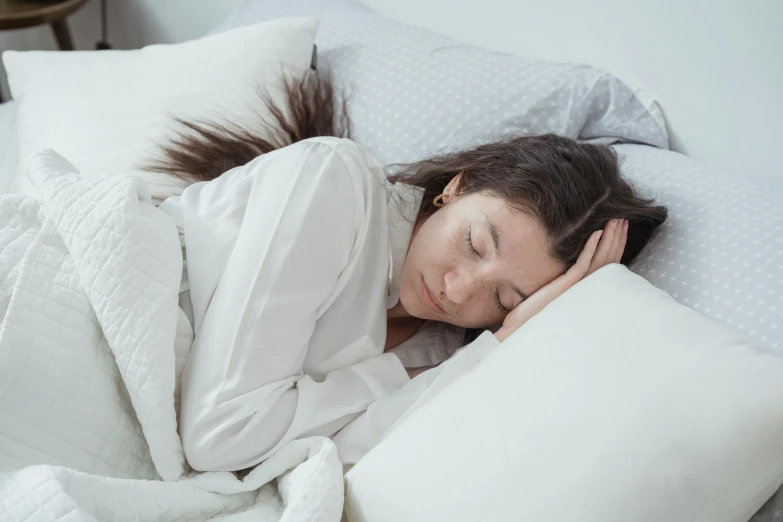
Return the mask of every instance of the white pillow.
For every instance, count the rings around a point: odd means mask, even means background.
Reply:
[[[346,509],[350,522],[514,520],[544,522],[575,520],[582,522],[746,522],[783,481],[783,360],[754,348],[746,338],[684,306],[620,265],[609,265],[578,284],[484,358],[473,370],[459,377],[405,419],[346,475]],[[467,347],[459,357],[482,358]]]
[[[313,18],[289,18],[270,21],[175,45],[155,45],[132,51],[44,52],[4,52],[3,57],[12,94],[18,105],[18,133],[21,164],[31,155],[45,148],[51,148],[67,158],[85,175],[99,175],[118,172],[135,172],[148,180],[154,197],[161,198],[177,193],[182,181],[141,170],[140,165],[154,158],[158,146],[172,136],[171,114],[193,119],[205,118],[246,124],[259,121],[262,114],[256,90],[260,83],[273,92],[285,70],[296,75],[310,66],[318,21]],[[25,176],[20,176],[19,192],[36,195],[34,187]]]

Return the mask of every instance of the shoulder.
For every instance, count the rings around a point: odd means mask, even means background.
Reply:
[[[365,147],[352,140],[346,138],[328,137],[317,137],[299,141],[275,152],[280,152],[308,154],[316,153],[332,155],[347,162],[357,162],[371,169],[381,168],[382,166]]]
[[[362,200],[374,199],[375,196],[385,195],[389,184],[382,166],[365,147],[349,139],[332,137],[316,137],[298,142],[275,152],[288,157],[303,167],[299,169],[302,175],[314,182],[317,180],[330,182],[339,185],[350,184],[358,204]],[[346,192],[342,197],[349,197]]]
[[[326,136],[304,139],[291,146],[301,145],[305,145],[323,148],[327,148],[349,156],[353,155],[372,158],[368,150],[358,143],[348,138],[343,138]]]

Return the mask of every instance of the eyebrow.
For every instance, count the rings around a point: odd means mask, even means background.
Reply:
[[[496,256],[499,256],[500,240],[498,232],[496,228],[489,219],[483,212],[480,212],[483,217],[483,221],[492,239]],[[530,297],[525,293],[518,287],[516,285],[512,285],[512,289],[520,296],[523,301]]]
[[[527,299],[529,296],[516,286],[514,285],[512,285],[512,289],[521,297],[523,301]]]

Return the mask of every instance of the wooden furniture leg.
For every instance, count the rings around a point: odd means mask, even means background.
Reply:
[[[75,50],[71,34],[65,17],[50,23],[57,43],[60,50],[65,51]]]

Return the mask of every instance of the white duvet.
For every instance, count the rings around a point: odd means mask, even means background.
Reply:
[[[0,196],[0,465],[0,521],[57,520],[228,520],[339,521],[343,503],[342,468],[332,441],[323,437],[292,442],[241,480],[231,473],[195,473],[187,467],[177,432],[176,384],[192,340],[192,331],[177,302],[183,264],[176,226],[152,205],[146,185],[132,176],[85,178],[61,157],[51,151],[34,156],[28,165],[29,175],[42,194],[42,201],[14,195]]]

